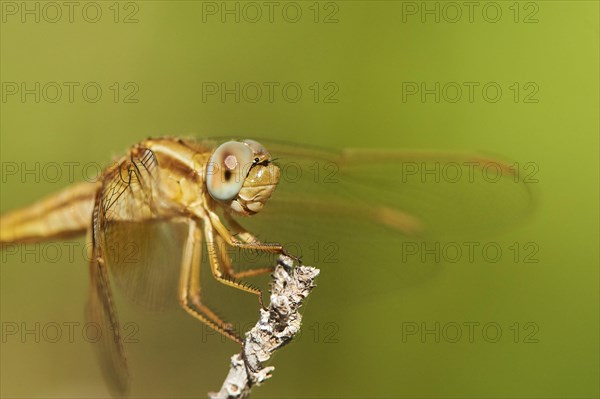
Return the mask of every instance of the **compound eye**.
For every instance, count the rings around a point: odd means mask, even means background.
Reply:
[[[248,139],[242,141],[249,146],[252,150],[254,154],[262,157],[270,158],[270,156],[268,152],[263,145],[258,142],[254,140]]]
[[[253,154],[249,146],[240,142],[230,141],[219,146],[214,152],[209,161],[207,169],[207,178],[206,183],[209,194],[216,200],[221,201],[228,201],[233,199],[237,196],[243,185],[245,179],[253,161]]]

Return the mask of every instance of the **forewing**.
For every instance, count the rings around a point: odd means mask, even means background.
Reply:
[[[182,225],[164,221],[147,221],[145,222],[113,222],[105,232],[106,238],[107,264],[112,276],[120,290],[130,300],[148,310],[161,310],[178,307],[177,291],[185,229]]]
[[[102,371],[111,391],[115,394],[120,396],[127,392],[129,384],[129,373],[125,354],[120,334],[120,328],[117,314],[112,297],[109,279],[101,249],[96,239],[98,231],[97,227],[98,213],[96,210],[94,214],[93,236],[91,240],[92,245],[90,251],[90,284],[86,312],[86,316],[89,323],[97,328],[97,335],[93,342]]]
[[[461,237],[471,237],[494,233],[515,225],[531,213],[534,204],[533,189],[534,178],[520,171],[517,163],[477,154],[433,152],[405,152],[383,151],[345,150],[339,159],[340,181],[352,186],[352,193],[373,205],[376,210],[373,215],[375,221],[389,227],[394,227],[394,212],[403,212],[415,216],[420,222],[418,228],[406,232],[418,234],[425,238],[436,238],[444,236]]]
[[[100,200],[100,229],[106,229],[114,221],[140,221],[147,220],[156,215],[153,209],[152,187],[157,180],[158,162],[150,149],[135,148],[128,157],[123,158],[105,172],[103,178],[103,185]]]
[[[123,159],[113,168],[106,173],[103,189],[101,193],[101,207],[102,217],[100,221],[101,242],[108,267],[118,286],[128,298],[148,309],[156,310],[177,306],[177,297],[178,277],[184,234],[179,225],[160,218],[155,211],[154,192],[153,187],[157,184],[158,164],[154,155],[149,149],[138,149],[133,151],[131,156]]]
[[[348,237],[366,243],[378,238],[416,237],[422,239],[439,239],[443,237],[463,238],[478,237],[500,231],[517,224],[531,213],[534,203],[534,176],[519,169],[517,164],[477,154],[424,151],[354,150],[334,151],[288,145],[283,142],[264,143],[281,168],[282,178],[274,194],[258,216],[240,221],[248,228],[259,233],[263,241],[279,241],[306,242],[303,237],[316,237],[322,243]]]

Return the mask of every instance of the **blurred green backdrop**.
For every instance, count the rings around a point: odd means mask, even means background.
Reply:
[[[1,101],[2,212],[31,202],[104,165],[144,137],[166,135],[270,137],[330,147],[377,147],[487,151],[539,166],[539,205],[532,217],[513,230],[492,239],[505,247],[535,243],[537,264],[504,256],[498,263],[461,261],[453,264],[418,265],[414,268],[441,269],[416,284],[402,282],[395,267],[372,270],[341,253],[337,269],[324,269],[318,286],[306,307],[303,337],[274,356],[275,378],[254,392],[254,397],[461,397],[599,397],[598,299],[598,3],[589,1],[474,2],[472,8],[461,3],[372,1],[242,3],[186,1],[75,2],[72,9],[63,3],[3,1],[1,32]],[[1,397],[104,397],[108,394],[89,344],[81,337],[88,268],[81,254],[82,241],[71,242],[75,249],[71,260],[63,244],[58,262],[49,255],[34,258],[48,247],[1,254]],[[135,321],[134,341],[127,346],[134,375],[132,397],[201,397],[220,386],[236,345],[224,342],[182,312],[144,313],[124,302],[119,308],[122,322]],[[366,300],[349,300],[358,288],[336,284],[336,275],[342,267],[372,293],[380,284],[388,288]],[[255,299],[225,291],[247,320],[255,319]],[[421,81],[430,89],[440,82],[439,103],[434,95],[406,94],[409,87],[421,89]],[[389,255],[372,250],[373,264],[390,263]],[[497,339],[481,332],[490,323],[503,334]],[[63,174],[55,180],[45,165],[58,163]],[[230,89],[240,84],[239,94],[221,94],[222,82]],[[62,325],[62,337],[53,343],[53,323]],[[455,324],[460,325],[463,336],[453,343]],[[76,323],[72,341],[64,323]],[[66,162],[75,162],[73,179],[67,173]],[[38,171],[22,176],[23,169],[38,164]],[[264,82],[275,82],[272,101]],[[473,340],[468,339],[468,323],[475,323]],[[437,328],[441,339],[422,331]],[[468,82],[475,82],[473,97],[469,99]],[[23,329],[35,329],[39,322],[39,338]],[[264,90],[257,100],[254,81]],[[414,335],[405,334],[412,325],[420,330]],[[459,99],[453,90],[458,84],[463,90]],[[331,298],[350,297],[345,305]],[[493,91],[499,86],[503,94],[497,98]],[[492,81],[490,92],[482,91]]]

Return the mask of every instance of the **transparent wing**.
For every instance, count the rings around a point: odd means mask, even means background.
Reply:
[[[87,320],[98,329],[97,338],[93,343],[102,371],[111,391],[118,396],[125,394],[129,386],[129,374],[126,357],[121,338],[118,317],[112,298],[109,278],[101,248],[97,240],[98,234],[98,207],[94,209],[90,254],[90,283],[86,313]]]
[[[157,162],[152,152],[147,149],[140,148],[131,152],[132,156],[123,159],[105,174],[104,184],[101,194],[100,208],[102,215],[100,220],[101,242],[107,265],[117,285],[128,298],[148,309],[157,310],[177,306],[177,292],[181,252],[186,232],[180,225],[157,218],[154,205],[153,187],[156,183]]]
[[[149,310],[162,310],[179,307],[177,292],[182,250],[182,244],[185,237],[185,229],[180,225],[162,221],[147,221],[145,222],[112,222],[105,232],[105,248],[108,268],[118,288],[133,302]]]
[[[140,148],[131,152],[131,156],[122,159],[105,172],[103,185],[100,200],[100,228],[104,230],[114,221],[141,221],[148,220],[155,216],[152,197],[152,186],[155,182],[158,164],[152,150]]]
[[[366,150],[362,149],[333,151],[261,140],[281,167],[282,176],[278,187],[264,209],[254,217],[239,221],[250,230],[257,232],[263,241],[275,241],[307,244],[303,237],[311,237],[320,242],[347,240],[367,245],[380,239],[389,240],[410,237],[428,240],[447,238],[477,238],[501,231],[517,224],[531,213],[534,205],[534,177],[531,170],[524,174],[517,164],[478,154],[454,153],[426,151]]]

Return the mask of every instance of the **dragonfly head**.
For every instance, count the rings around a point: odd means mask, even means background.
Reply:
[[[261,210],[274,191],[280,177],[279,167],[272,163],[270,154],[261,144],[253,140],[246,140],[242,141],[230,141],[222,144],[213,152],[206,169],[206,184],[208,192],[212,198],[225,206],[229,211],[246,216],[253,215]]]

